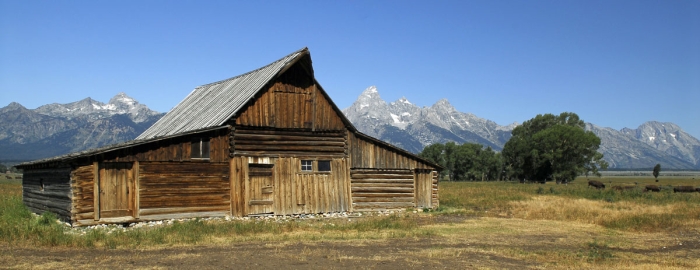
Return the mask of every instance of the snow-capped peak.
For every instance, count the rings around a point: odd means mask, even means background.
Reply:
[[[127,114],[134,122],[139,123],[148,119],[150,116],[159,114],[158,112],[150,110],[146,105],[140,103],[122,92],[113,97],[107,104],[94,100],[89,97],[77,102],[62,104],[55,103],[42,106],[36,109],[36,112],[44,115],[59,116],[71,118],[83,115],[88,115],[89,117],[98,118],[109,117],[116,114]]]
[[[138,104],[138,101],[130,97],[124,93],[120,92],[112,98],[110,99],[109,103],[112,104],[118,104],[118,103],[126,105],[132,107]]]

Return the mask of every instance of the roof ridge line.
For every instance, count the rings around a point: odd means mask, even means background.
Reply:
[[[305,47],[301,49],[287,55],[281,58],[266,65],[251,71],[232,77],[218,81],[202,85],[195,87],[195,89],[223,83],[237,78],[242,77],[266,68],[279,62],[282,61],[292,55],[305,52],[308,53],[308,47]]]

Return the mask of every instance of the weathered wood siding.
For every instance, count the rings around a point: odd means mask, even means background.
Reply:
[[[439,174],[437,171],[433,171],[432,174],[432,206],[433,208],[437,208],[439,205],[438,188],[438,184]]]
[[[323,94],[319,92],[315,83],[307,68],[303,67],[303,60],[289,69],[272,83],[267,90],[262,91],[261,95],[236,118],[236,124],[243,126],[268,127],[282,129],[303,129],[319,131],[333,130],[337,131],[344,130],[345,126],[341,118]]]
[[[331,167],[331,172],[301,172],[301,161],[307,158],[261,158],[238,156],[231,160],[231,173],[232,177],[231,192],[232,216],[244,216],[250,214],[259,214],[264,211],[278,215],[304,214],[350,211],[350,190],[346,158],[340,158],[330,159]],[[257,174],[250,170],[254,163],[272,164],[272,178],[271,209],[263,210],[257,205],[263,205],[269,199],[259,200],[257,187],[250,178]],[[316,160],[314,157],[309,160]]]
[[[228,163],[191,162],[187,163],[173,162],[140,162],[139,181],[139,200],[140,208],[139,215],[142,220],[152,220],[172,218],[215,216],[223,216],[229,214],[231,199]]]
[[[100,218],[133,217],[135,212],[135,180],[136,174],[133,162],[112,162],[108,163],[100,163],[98,183],[99,193],[99,201],[95,201],[95,205],[99,205],[99,212],[95,215],[94,219],[99,220]]]
[[[433,208],[433,172],[429,170],[416,170],[414,174],[415,186],[415,207],[420,208]]]
[[[94,218],[95,212],[94,214],[95,206],[94,202],[95,194],[95,185],[94,181],[95,177],[95,168],[92,163],[91,164],[75,167],[71,172],[72,202],[72,207],[71,212],[73,223],[92,223]]]
[[[191,142],[193,138],[210,138],[210,162],[228,162],[229,158],[229,153],[228,130],[222,129],[204,133],[172,138],[141,145],[120,149],[84,160],[84,162],[96,161],[105,162],[122,162],[145,161],[191,161]]]
[[[321,158],[340,158],[345,157],[346,143],[345,132],[323,132],[301,131],[291,131],[254,129],[243,127],[236,127],[234,134],[233,144],[234,154],[238,156],[284,157],[301,156],[311,156]]]
[[[71,167],[61,167],[59,168],[43,168],[28,170],[24,172],[22,181],[23,189],[23,203],[33,212],[39,214],[48,211],[55,213],[60,219],[66,221],[70,220],[71,214]]]
[[[350,168],[395,169],[414,169],[418,168],[423,169],[432,169],[430,166],[408,155],[402,153],[396,150],[378,143],[358,137],[353,132],[348,132],[349,146],[352,163]]]
[[[416,193],[416,189],[413,171],[408,169],[398,170],[374,169],[351,169],[351,179],[353,209],[356,211],[369,211],[395,209],[402,209],[415,207]]]

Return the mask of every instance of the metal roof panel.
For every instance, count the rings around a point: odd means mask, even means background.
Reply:
[[[308,53],[308,48],[303,48],[268,65],[250,72],[224,80],[200,86],[194,89],[189,95],[158,121],[135,139],[146,139],[171,135],[206,128],[223,125],[242,108],[270,81],[289,65]]]

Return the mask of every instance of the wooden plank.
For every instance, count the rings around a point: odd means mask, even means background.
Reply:
[[[94,220],[99,220],[100,218],[100,198],[99,191],[100,193],[99,184],[99,177],[100,175],[98,162],[93,162],[93,170],[94,180],[93,178],[94,185],[93,189],[94,193],[94,202],[93,200],[95,212],[94,213]]]
[[[139,162],[135,161],[132,170],[133,168],[134,174],[134,189],[133,187],[134,193],[134,203],[133,214],[134,218],[138,219],[140,215],[140,191],[139,193],[140,188],[139,169],[140,171]]]
[[[199,212],[177,213],[170,214],[154,215],[142,215],[140,221],[164,220],[169,219],[184,219],[191,218],[218,217],[222,217],[227,215],[227,211],[211,211],[209,212]]]
[[[414,201],[415,200],[411,197],[353,197],[353,201],[358,203],[361,202],[406,202],[413,203]]]
[[[409,172],[405,174],[389,173],[351,173],[351,177],[353,180],[370,179],[374,179],[378,180],[385,179],[408,179],[413,180],[413,173],[409,171]]]
[[[414,192],[414,188],[409,188],[387,187],[359,187],[353,186],[352,189],[353,192],[368,192],[389,193],[412,193]]]
[[[352,195],[353,198],[360,197],[409,197],[413,198],[414,197],[414,193],[413,192],[407,193],[373,193],[375,192],[369,193],[353,192]]]
[[[354,207],[359,210],[364,209],[397,209],[413,207],[413,203],[407,202],[360,202],[358,203],[354,203]]]
[[[145,216],[148,215],[158,215],[165,214],[180,213],[201,212],[224,211],[228,211],[227,206],[199,206],[195,207],[178,207],[160,208],[156,208],[142,209],[141,214]]]
[[[273,201],[271,200],[250,200],[249,203],[249,205],[272,205],[273,203]]]

